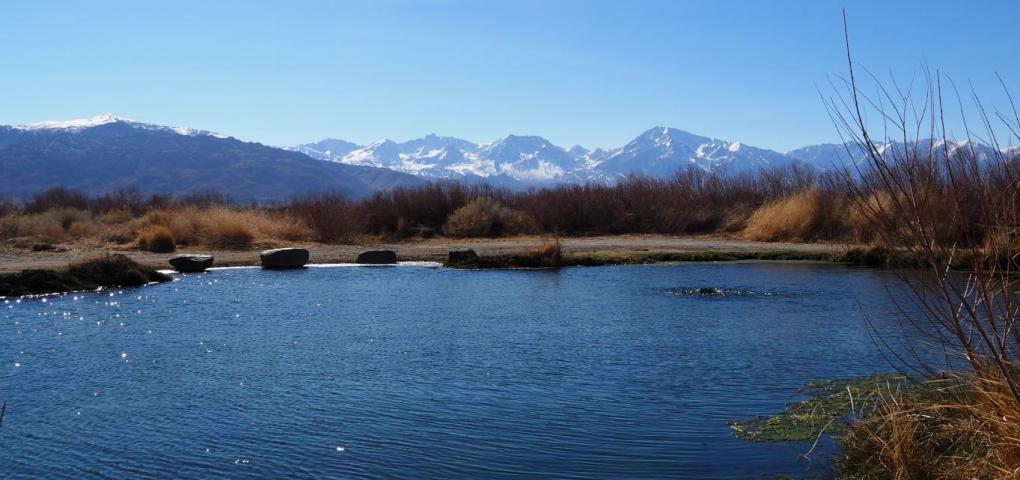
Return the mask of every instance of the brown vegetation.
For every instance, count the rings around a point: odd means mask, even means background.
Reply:
[[[0,296],[15,296],[64,292],[82,290],[94,290],[101,287],[115,286],[132,287],[154,282],[162,282],[170,280],[169,276],[160,273],[151,268],[139,265],[124,255],[109,255],[91,259],[70,265],[67,269],[58,271],[48,270],[26,270],[19,273],[0,275]]]
[[[865,164],[843,169],[839,185],[855,219],[868,227],[875,245],[907,257],[916,268],[901,275],[913,298],[897,298],[907,343],[905,349],[888,348],[888,332],[872,331],[898,368],[924,379],[941,379],[950,386],[920,396],[898,388],[887,391],[875,411],[853,425],[844,441],[846,456],[841,464],[843,477],[908,479],[1013,478],[1020,476],[1020,249],[1020,164],[996,139],[1020,140],[1020,118],[1014,105],[1009,105],[1012,115],[990,116],[976,95],[972,94],[983,137],[992,149],[981,158],[971,142],[955,149],[946,131],[945,111],[965,111],[964,105],[945,105],[942,97],[943,74],[925,75],[918,89],[888,89],[878,81],[865,90],[878,92],[879,98],[868,98],[859,86],[852,61],[845,89],[826,105],[847,143],[865,153]],[[894,132],[900,143],[888,147],[890,138],[876,137],[877,132]],[[872,114],[883,120],[878,127],[868,123]],[[966,118],[962,118],[968,141],[972,134]],[[953,268],[962,263],[967,271]]]
[[[175,251],[176,247],[175,239],[171,231],[167,228],[161,225],[150,225],[139,231],[138,238],[138,245],[141,250],[149,251],[155,253],[167,253]]]

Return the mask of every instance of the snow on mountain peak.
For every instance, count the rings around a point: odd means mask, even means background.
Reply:
[[[123,124],[142,129],[156,131],[167,131],[186,136],[211,136],[219,138],[227,138],[226,136],[213,132],[189,128],[173,127],[137,122],[108,113],[88,118],[59,121],[49,121],[33,123],[16,127],[21,130],[30,131],[65,130],[76,132],[109,124]]]
[[[59,121],[47,121],[28,124],[18,127],[24,130],[39,130],[62,129],[84,129],[112,123],[127,122],[131,121],[111,114],[104,114],[89,118]]]
[[[404,142],[380,141],[342,155],[323,154],[321,149],[311,154],[317,158],[358,165],[373,165],[429,177],[444,178],[459,178],[465,176],[488,178],[503,177],[531,184],[562,182],[611,182],[631,174],[670,176],[678,170],[691,167],[709,171],[720,169],[736,171],[785,165],[797,161],[780,153],[743,144],[696,135],[679,129],[655,126],[620,148],[589,150],[578,145],[567,150],[539,136],[511,134],[489,143],[479,145],[463,140],[430,134],[425,137]]]

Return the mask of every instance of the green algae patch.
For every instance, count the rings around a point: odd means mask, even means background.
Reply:
[[[884,393],[900,389],[913,389],[920,385],[899,374],[882,374],[871,376],[808,382],[800,391],[810,396],[807,400],[788,404],[784,412],[773,416],[757,416],[742,422],[735,421],[730,423],[731,433],[738,438],[751,441],[815,441],[823,432],[837,438],[845,432],[850,422],[856,418],[862,418],[872,411]]]

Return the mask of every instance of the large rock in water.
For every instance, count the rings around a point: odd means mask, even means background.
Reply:
[[[203,272],[213,264],[214,257],[210,255],[177,255],[169,259],[169,264],[177,271],[183,273],[194,273]]]
[[[447,262],[450,264],[455,264],[473,260],[479,257],[473,249],[463,248],[448,251],[448,257]]]
[[[357,263],[362,264],[393,264],[397,263],[397,257],[395,252],[390,250],[374,250],[372,251],[365,251],[358,255],[357,259]]]
[[[292,269],[303,268],[308,261],[310,255],[308,249],[296,248],[280,248],[263,251],[260,255],[262,267],[266,269]]]

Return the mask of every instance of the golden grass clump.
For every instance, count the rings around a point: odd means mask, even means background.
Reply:
[[[744,230],[744,236],[750,240],[761,241],[782,241],[808,238],[812,235],[816,217],[819,209],[817,191],[811,190],[799,192],[772,202],[766,203],[755,211],[748,220]]]
[[[558,237],[551,240],[545,240],[541,246],[535,248],[514,256],[514,260],[518,266],[529,267],[558,267],[563,265],[563,257],[561,245]]]
[[[249,248],[255,238],[252,225],[252,216],[247,212],[240,212],[225,208],[213,208],[203,213],[203,243],[207,245],[220,248],[239,249]]]
[[[522,212],[511,209],[505,206],[500,202],[487,197],[478,197],[450,214],[444,227],[445,234],[455,237],[496,237],[504,235],[510,235],[532,233],[538,228],[535,222]]]
[[[885,478],[899,480],[923,478],[930,479],[1017,478],[1020,472],[1020,411],[1005,385],[989,376],[987,380],[974,376],[930,382],[938,387],[920,389],[920,393],[898,391],[886,392],[874,412],[852,426],[842,441],[845,453],[840,463],[840,478],[849,479]]]
[[[218,206],[208,207],[189,206],[181,208],[156,210],[147,213],[141,220],[141,229],[150,226],[161,226],[170,231],[178,245],[205,246],[217,248],[238,249],[251,248],[255,243],[272,244],[282,241],[300,241],[310,239],[311,233],[307,226],[299,220],[283,213],[252,209],[237,209]]]
[[[832,194],[822,192],[814,188],[810,188],[762,205],[747,220],[743,235],[747,239],[757,241],[808,241],[819,238],[833,238],[845,230],[845,213]]]
[[[160,225],[151,225],[140,230],[138,234],[138,245],[139,249],[155,253],[167,253],[175,251],[176,245],[174,237],[171,231],[165,227]]]

